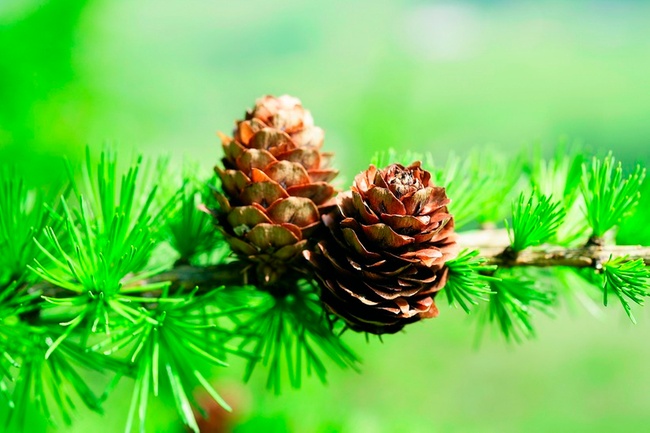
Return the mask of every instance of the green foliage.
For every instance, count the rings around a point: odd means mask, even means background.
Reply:
[[[483,310],[480,322],[481,326],[490,323],[495,323],[503,336],[508,341],[520,342],[525,338],[531,338],[535,336],[535,331],[532,321],[533,311],[537,310],[547,314],[551,312],[550,308],[556,299],[553,293],[541,290],[534,280],[530,279],[520,272],[513,270],[501,270],[490,280],[491,294],[487,307]]]
[[[175,405],[181,419],[190,430],[199,433],[199,428],[196,422],[193,407],[200,407],[191,391],[200,388],[225,409],[232,410],[210,384],[208,370],[202,365],[227,367],[224,357],[228,352],[247,357],[246,352],[226,346],[233,335],[232,331],[219,325],[219,320],[236,313],[238,309],[220,310],[215,308],[221,290],[214,290],[198,296],[192,293],[180,293],[172,297],[164,296],[148,301],[156,304],[152,310],[140,309],[139,314],[130,325],[111,335],[92,349],[108,354],[118,353],[125,348],[130,348],[128,358],[135,371],[135,384],[125,431],[130,432],[137,419],[140,431],[144,431],[150,394],[158,398],[163,380],[172,392]]]
[[[115,371],[122,372],[126,371],[123,364],[99,354],[86,351],[75,343],[64,342],[52,356],[46,359],[43,354],[56,337],[59,330],[55,328],[50,329],[22,328],[23,334],[20,341],[12,343],[19,347],[21,364],[13,366],[19,369],[13,380],[13,388],[8,415],[5,421],[5,427],[11,431],[24,431],[24,425],[30,425],[29,412],[35,403],[37,409],[51,423],[55,425],[62,421],[66,426],[72,423],[71,413],[76,410],[79,402],[95,412],[102,413],[101,398],[92,390],[83,373],[94,370],[100,372]]]
[[[0,401],[3,400],[8,410],[5,422],[8,427],[22,421],[30,400],[34,399],[33,385],[42,387],[41,382],[45,382],[50,388],[54,385],[78,384],[74,377],[65,373],[75,370],[68,369],[65,359],[58,358],[51,364],[43,364],[43,360],[35,354],[34,345],[38,343],[43,347],[42,335],[38,334],[39,329],[26,326],[21,319],[29,316],[37,310],[40,293],[34,284],[39,280],[28,271],[28,266],[33,260],[44,256],[32,239],[44,239],[44,228],[48,225],[59,227],[62,220],[54,209],[49,206],[54,195],[27,189],[24,178],[16,176],[15,171],[5,167],[0,167]],[[37,393],[42,409],[46,410],[50,394]],[[51,368],[35,384],[34,379],[38,377],[41,365]],[[63,416],[66,421],[66,411],[62,411]],[[53,392],[60,392],[58,387]],[[36,388],[37,392],[44,388]],[[66,378],[73,380],[66,382]]]
[[[243,332],[258,338],[247,337],[243,340],[240,347],[249,349],[255,356],[249,360],[244,379],[248,380],[259,363],[268,368],[267,388],[274,390],[276,394],[280,394],[283,375],[281,370],[286,369],[290,385],[295,388],[300,388],[304,376],[310,376],[313,372],[324,384],[326,380],[326,366],[322,359],[325,356],[342,368],[357,369],[358,358],[333,331],[313,287],[305,282],[297,282],[295,286],[283,288],[288,292],[285,296],[266,296],[263,302],[253,309],[247,319],[240,324],[238,331]]]
[[[521,176],[522,159],[519,157],[509,160],[499,157],[494,153],[483,151],[473,153],[468,157],[462,159],[453,155],[449,157],[445,165],[436,165],[432,154],[427,155],[427,165],[433,168],[434,181],[437,185],[444,186],[448,195],[452,201],[449,207],[450,211],[454,216],[455,228],[460,229],[473,222],[488,223],[495,223],[501,220],[503,213],[502,203],[506,203],[511,191]]]
[[[523,192],[521,193],[518,200],[512,204],[512,222],[510,225],[506,220],[506,225],[511,243],[511,247],[513,251],[518,252],[528,247],[540,245],[555,237],[556,233],[564,218],[565,214],[559,202],[553,202],[551,198],[543,195],[539,195],[533,192],[527,201]]]
[[[538,155],[534,156],[527,169],[529,173],[531,184],[540,194],[549,197],[561,198],[561,201],[565,210],[570,209],[578,196],[578,192],[582,177],[582,166],[584,161],[584,157],[582,153],[567,149],[567,145],[561,142],[556,149],[553,158],[549,159],[545,159]]]
[[[286,379],[292,388],[300,388],[305,377],[313,375],[326,383],[328,364],[358,370],[359,359],[341,338],[342,323],[325,311],[308,274],[293,275],[270,286],[258,287],[247,285],[255,278],[246,260],[232,261],[226,254],[227,245],[214,226],[214,219],[201,209],[209,200],[204,185],[188,175],[177,188],[154,182],[154,167],[139,158],[122,172],[114,155],[105,151],[94,165],[89,153],[79,182],[70,168],[71,186],[62,198],[30,190],[8,170],[0,171],[0,403],[6,409],[5,426],[18,432],[30,425],[28,406],[36,400],[36,410],[55,423],[69,423],[79,403],[101,414],[103,400],[123,377],[135,379],[125,431],[145,430],[151,400],[167,392],[185,426],[196,433],[201,394],[209,396],[224,408],[230,408],[211,384],[215,372],[227,366],[227,357],[234,356],[246,360],[245,380],[250,379],[256,369],[267,368],[267,387],[279,394]],[[559,153],[551,160],[536,159],[526,167],[532,189],[523,193],[512,203],[512,220],[506,223],[512,246],[488,257],[482,255],[483,244],[464,250],[447,264],[449,280],[443,290],[448,303],[470,313],[477,313],[483,325],[494,324],[507,341],[518,341],[535,336],[534,313],[550,313],[557,295],[587,296],[585,290],[601,288],[606,306],[610,295],[617,297],[632,320],[631,303],[641,304],[650,291],[648,269],[642,260],[619,257],[585,270],[580,290],[576,286],[577,273],[568,268],[522,269],[504,255],[530,248],[531,255],[548,244],[571,245],[584,234],[585,218],[576,212],[584,200],[577,192],[580,181],[589,223],[596,234],[605,232],[631,212],[637,202],[643,171],[639,168],[625,180],[611,156],[586,167],[581,156]],[[485,154],[476,154],[465,160],[451,157],[446,166],[433,168],[434,182],[447,188],[456,226],[497,221],[514,187],[523,185],[521,157],[508,161]],[[103,395],[85,380],[89,370],[111,379]],[[394,153],[382,153],[373,161],[383,167],[399,156]],[[407,165],[423,156],[408,153],[400,161]],[[639,207],[635,224],[647,225]]]
[[[63,233],[71,239],[72,247],[67,247],[59,241],[60,236],[51,226],[46,233],[46,243],[36,242],[55,267],[51,269],[37,260],[35,270],[44,280],[75,293],[89,293],[109,296],[119,292],[122,287],[122,280],[127,274],[141,271],[147,265],[165,216],[166,208],[156,210],[152,207],[158,187],[145,188],[145,193],[140,193],[139,174],[142,158],[137,161],[119,181],[117,171],[117,163],[114,155],[102,153],[97,173],[93,173],[93,165],[88,154],[84,178],[86,186],[83,194],[77,184],[73,184],[79,207],[72,209],[68,203],[64,202],[65,229]]]
[[[0,252],[0,287],[13,281],[26,282],[34,282],[33,275],[27,272],[27,267],[35,259],[42,259],[44,254],[33,241],[34,238],[42,241],[44,237],[43,229],[47,226],[54,227],[60,227],[63,219],[48,205],[54,201],[55,193],[46,194],[39,190],[28,190],[22,177],[18,177],[15,171],[4,167],[0,167]],[[51,191],[56,191],[57,187],[53,187]]]
[[[642,259],[630,260],[626,257],[618,257],[616,258],[611,258],[602,265],[602,277],[603,301],[604,305],[608,305],[608,296],[611,292],[618,298],[626,313],[632,322],[637,323],[632,313],[629,301],[642,306],[645,298],[650,295],[650,271],[644,263]]]
[[[67,201],[63,202],[64,219],[65,223],[62,235],[70,239],[70,246],[60,242],[61,234],[57,234],[51,226],[47,228],[44,243],[35,241],[50,263],[36,259],[32,270],[44,280],[64,290],[71,292],[71,297],[44,298],[54,307],[65,308],[72,314],[66,323],[67,329],[48,350],[46,357],[81,324],[87,324],[86,337],[102,326],[107,334],[110,328],[111,314],[115,313],[130,321],[136,313],[120,292],[144,292],[160,289],[165,283],[143,284],[138,283],[158,270],[143,272],[160,237],[160,233],[169,205],[154,210],[157,186],[147,187],[147,179],[139,179],[142,157],[119,179],[117,171],[117,162],[114,155],[102,153],[96,173],[88,151],[83,177],[85,188],[83,192],[72,176],[74,192],[78,202],[76,208],[71,208]]]
[[[493,273],[497,267],[486,264],[487,260],[478,256],[481,253],[477,250],[469,250],[465,249],[454,259],[447,262],[446,265],[449,270],[448,280],[443,289],[446,295],[449,305],[455,306],[457,303],[466,313],[470,313],[471,307],[477,305],[482,301],[489,301],[489,295],[493,293],[490,288],[490,281],[492,277],[483,274],[488,273]]]
[[[180,190],[177,194],[178,202],[168,217],[165,226],[168,242],[180,255],[178,263],[188,263],[193,262],[201,255],[213,251],[219,244],[223,245],[219,231],[215,229],[212,218],[207,212],[203,212],[199,208],[204,198],[202,192],[205,188],[200,186],[197,181],[186,177]]]
[[[577,145],[569,146],[562,140],[558,145],[552,158],[548,159],[541,157],[539,149],[535,154],[532,159],[527,165],[526,170],[529,175],[531,186],[537,191],[547,197],[553,197],[560,202],[565,214],[563,221],[557,229],[554,239],[549,240],[559,245],[568,245],[584,244],[588,237],[588,224],[585,220],[582,208],[583,200],[579,192],[579,187],[582,181],[582,166],[584,162],[584,154]]]
[[[602,159],[594,157],[591,165],[583,164],[583,180],[581,189],[586,205],[585,214],[593,232],[592,237],[600,238],[624,218],[633,212],[640,198],[640,188],[645,176],[645,171],[640,165],[636,166],[633,172],[624,178],[622,165],[610,154]]]

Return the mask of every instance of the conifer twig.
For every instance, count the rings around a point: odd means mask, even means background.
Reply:
[[[650,267],[650,247],[635,245],[612,245],[598,246],[592,245],[572,248],[557,246],[545,246],[523,250],[515,256],[503,255],[504,250],[509,246],[507,232],[503,229],[489,229],[464,232],[459,235],[459,243],[462,247],[479,250],[481,256],[488,259],[487,264],[505,267],[526,266],[544,267],[563,266],[583,268],[588,267],[594,267],[598,268],[600,264],[606,261],[611,257],[626,257],[626,261],[641,259]]]
[[[222,286],[241,286],[253,283],[248,281],[248,274],[240,261],[209,266],[200,266],[184,265],[176,266],[167,271],[158,274],[152,277],[139,281],[138,285],[147,285],[164,282],[170,282],[173,288],[179,288],[188,290],[192,290],[198,286],[200,292]],[[49,298],[54,298],[68,296],[61,288],[48,282],[41,282],[31,287],[29,292],[37,292]]]

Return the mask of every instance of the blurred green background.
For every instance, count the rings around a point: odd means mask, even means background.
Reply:
[[[130,157],[136,149],[148,155],[172,154],[176,159],[199,160],[207,174],[221,154],[215,131],[228,131],[259,95],[288,93],[300,97],[326,132],[326,148],[336,152],[344,186],[381,149],[429,151],[443,159],[451,150],[462,155],[469,149],[489,145],[496,151],[514,153],[520,146],[538,142],[550,147],[561,135],[577,139],[598,151],[612,150],[626,162],[650,162],[650,3],[643,1],[385,1],[261,1],[165,0],[0,0],[0,161],[18,165],[35,185],[46,185],[60,174],[59,155],[80,158],[86,143],[95,149],[111,143]],[[516,348],[489,337],[478,350],[473,346],[474,326],[461,312],[442,307],[440,318],[413,326],[406,333],[368,344],[359,337],[346,337],[365,359],[362,374],[333,370],[328,387],[311,380],[301,391],[289,391],[278,397],[266,392],[261,374],[248,386],[240,385],[241,365],[220,374],[222,385],[238,405],[236,432],[545,432],[644,431],[650,423],[650,313],[639,311],[640,325],[632,326],[617,307],[595,317],[580,309],[537,320],[540,338]],[[124,382],[108,403],[105,418],[80,412],[74,431],[122,431],[130,393],[129,383]],[[152,432],[183,432],[164,402],[152,407]]]

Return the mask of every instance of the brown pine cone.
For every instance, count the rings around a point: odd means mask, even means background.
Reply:
[[[315,267],[317,276],[321,283],[321,300],[330,311],[345,320],[351,329],[377,334],[397,332],[409,323],[437,315],[434,297],[445,284],[447,277],[445,262],[457,255],[453,219],[447,208],[449,201],[444,188],[433,185],[430,173],[420,167],[420,163],[416,162],[407,167],[395,163],[381,170],[371,165],[369,169],[357,175],[351,190],[338,195],[336,209],[322,218],[332,234],[328,239],[319,241],[314,251],[304,251],[304,255]]]
[[[220,208],[211,210],[226,239],[236,253],[256,263],[259,277],[265,283],[272,283],[287,269],[306,246],[306,240],[321,224],[321,213],[332,208],[335,189],[329,182],[337,175],[337,171],[328,167],[331,154],[320,152],[323,141],[323,132],[321,128],[315,127],[310,112],[304,109],[298,99],[286,95],[278,98],[267,96],[259,99],[253,109],[247,112],[245,120],[238,121],[232,138],[220,134],[225,155],[222,161],[225,168],[215,167],[215,171],[221,180],[224,193],[214,192]]]

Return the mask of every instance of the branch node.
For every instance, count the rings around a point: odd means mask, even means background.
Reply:
[[[507,246],[503,251],[495,257],[503,261],[502,265],[507,265],[505,266],[511,265],[515,263],[518,257],[519,252],[513,249],[512,246]]]
[[[592,235],[588,240],[585,246],[588,247],[601,247],[605,245],[605,241],[604,237],[600,236]]]

